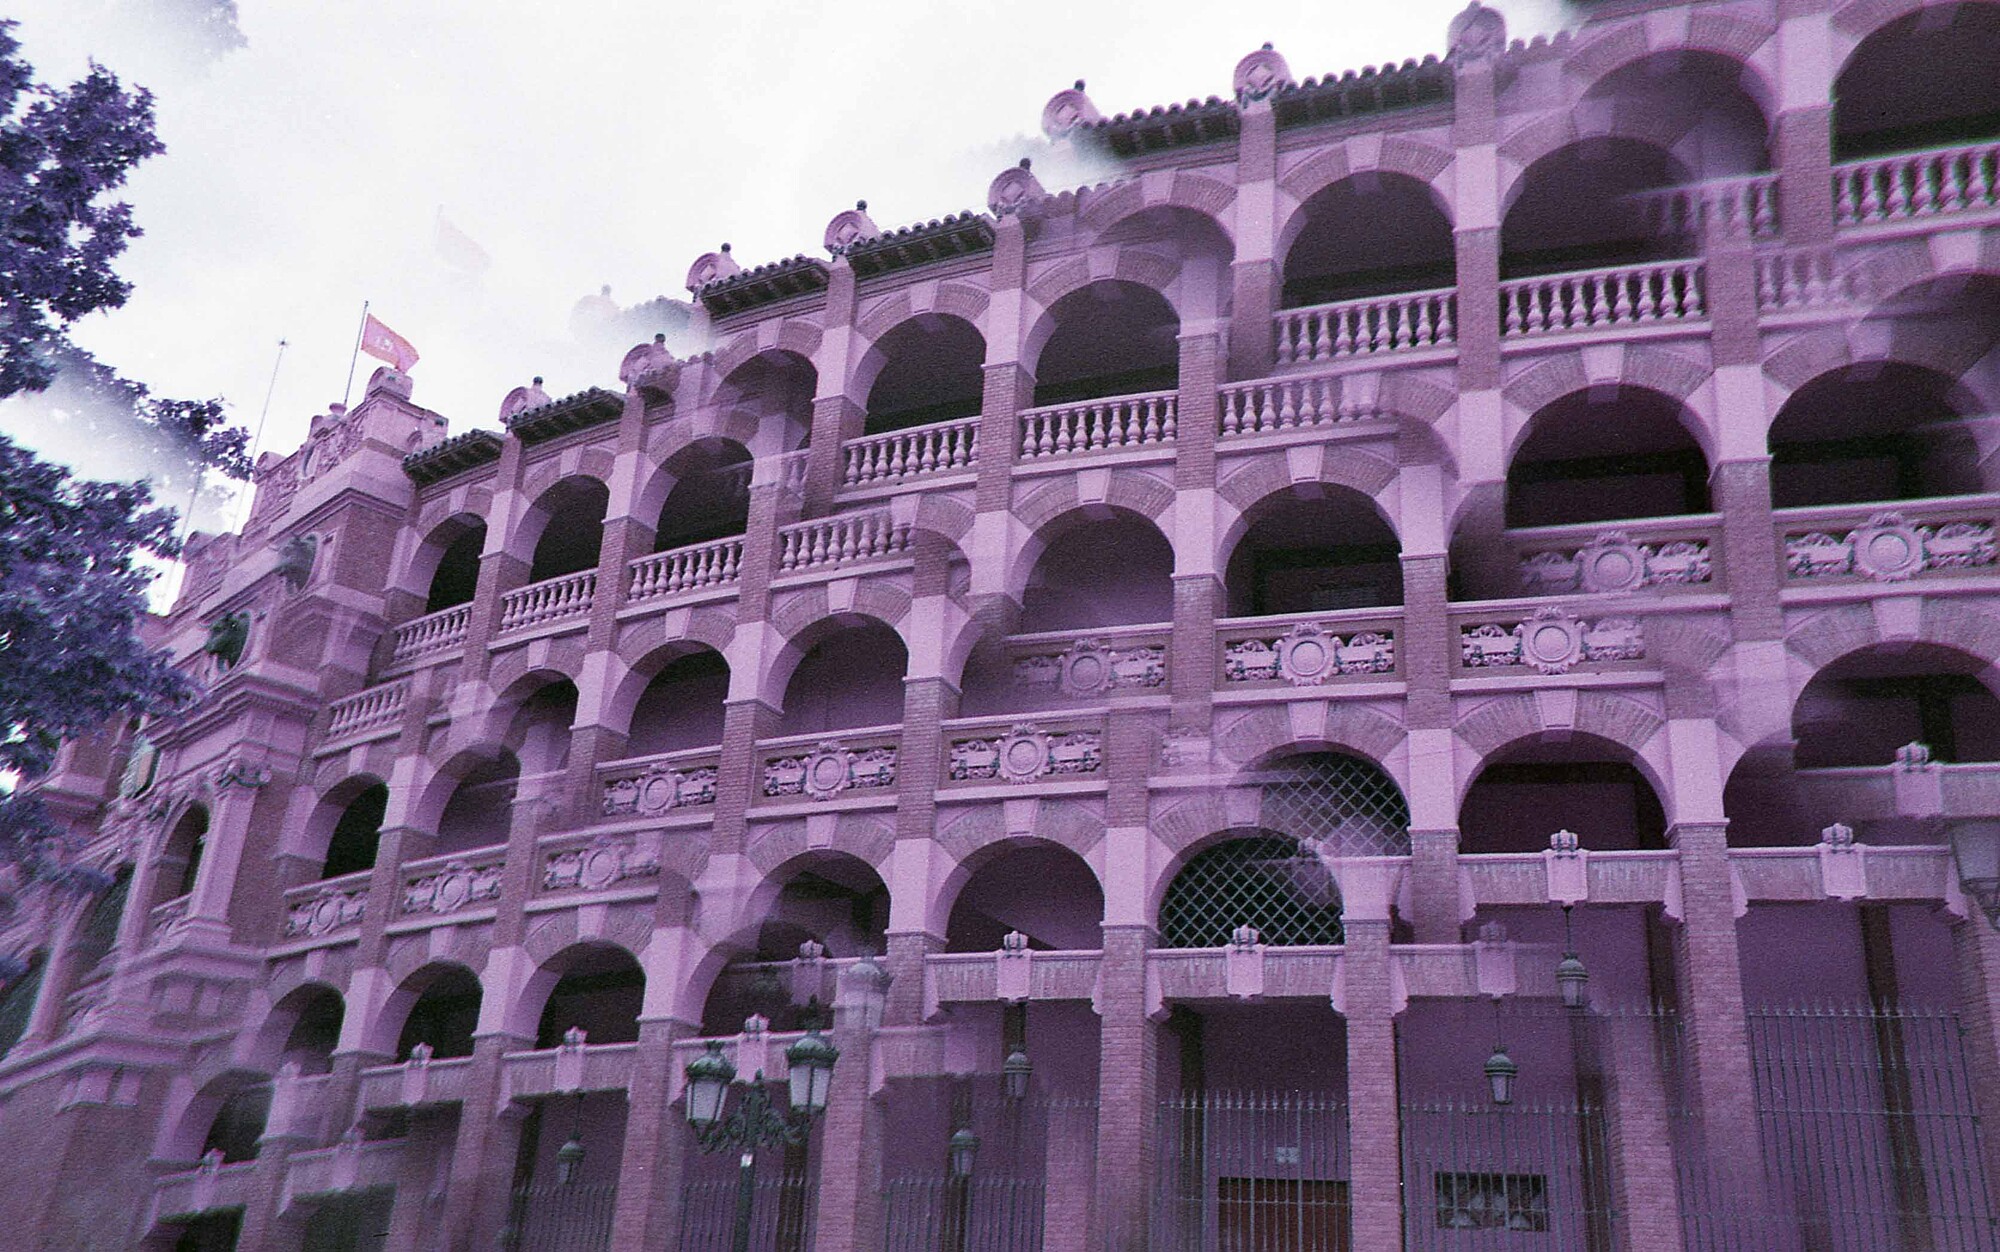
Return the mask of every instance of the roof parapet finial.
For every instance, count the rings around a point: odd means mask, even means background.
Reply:
[[[690,292],[698,294],[704,287],[740,273],[742,268],[731,255],[731,244],[724,242],[717,251],[704,254],[696,259],[689,271],[686,284]]]
[[[1271,43],[1267,42],[1260,49],[1245,56],[1237,63],[1233,75],[1233,89],[1239,102],[1245,104],[1264,100],[1291,83],[1289,67],[1283,56],[1275,52]]]
[[[987,201],[989,209],[997,218],[1021,212],[1042,200],[1047,193],[1032,172],[1030,158],[1022,157],[1016,166],[1002,171],[989,186]]]
[[[1506,47],[1507,32],[1504,15],[1495,9],[1486,7],[1477,0],[1473,0],[1449,22],[1447,34],[1447,60],[1460,63],[1485,60],[1495,56]]]
[[[855,208],[838,213],[828,224],[823,239],[823,245],[831,255],[837,258],[844,255],[856,245],[879,237],[882,232],[867,213],[867,200],[855,201]]]
[[[1077,79],[1073,88],[1056,93],[1045,106],[1041,121],[1043,132],[1051,140],[1061,139],[1079,126],[1096,124],[1104,119],[1085,92],[1085,80]]]

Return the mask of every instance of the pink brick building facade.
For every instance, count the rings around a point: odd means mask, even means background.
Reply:
[[[828,1106],[807,1142],[758,1154],[751,1246],[787,1250],[1967,1249],[2000,1247],[2000,940],[1951,849],[2000,809],[2000,4],[1891,0],[1608,1],[1565,36],[1521,42],[1476,4],[1453,22],[1442,59],[1303,80],[1269,47],[1242,58],[1229,96],[1105,119],[1081,84],[1049,101],[1043,129],[1116,172],[1101,184],[1050,194],[1026,163],[995,178],[986,210],[884,232],[858,207],[833,218],[820,256],[742,269],[724,248],[693,264],[691,339],[634,346],[609,390],[510,392],[501,426],[454,435],[388,370],[288,457],[266,456],[243,532],[199,539],[161,638],[206,684],[196,709],[71,746],[43,790],[116,884],[102,896],[40,899],[0,932],[22,969],[0,997],[0,1133],[17,1154],[0,1219],[20,1248],[375,1250],[728,1248],[739,1161],[701,1151],[684,1115],[685,1068],[715,1040],[740,1076],[786,1077],[788,1045],[815,1028],[839,1047]]]

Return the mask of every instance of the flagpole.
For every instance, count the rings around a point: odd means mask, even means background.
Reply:
[[[350,368],[343,394],[343,408],[345,407],[351,394],[351,387],[360,348],[365,330],[369,307],[369,301],[365,300],[350,362]]]
[[[262,439],[275,391],[275,386],[288,341],[282,337],[278,342],[276,357],[259,420],[249,446],[248,455],[254,467],[256,457],[262,445]],[[251,494],[247,490],[243,495],[246,516]],[[239,519],[238,524],[239,529],[244,519]]]

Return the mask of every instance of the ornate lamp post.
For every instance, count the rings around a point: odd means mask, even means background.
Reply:
[[[761,1070],[745,1087],[743,1096],[734,1111],[725,1111],[729,1088],[736,1083],[736,1068],[722,1052],[721,1041],[710,1040],[707,1052],[686,1066],[686,1113],[701,1149],[708,1153],[732,1148],[741,1152],[733,1248],[734,1252],[749,1252],[757,1152],[761,1147],[803,1144],[827,1102],[832,1072],[840,1051],[815,1029],[785,1050],[790,1069],[788,1109],[781,1111],[772,1104]]]

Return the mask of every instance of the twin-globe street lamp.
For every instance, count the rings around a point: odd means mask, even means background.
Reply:
[[[723,1053],[721,1040],[709,1040],[706,1052],[686,1066],[686,1114],[701,1148],[708,1153],[732,1148],[741,1152],[733,1243],[734,1252],[749,1252],[757,1152],[761,1147],[804,1144],[818,1116],[826,1110],[833,1068],[840,1055],[838,1048],[815,1028],[784,1051],[789,1065],[789,1107],[781,1112],[772,1102],[761,1069],[745,1087],[743,1096],[734,1110],[724,1110],[729,1090],[736,1082],[736,1068]]]

